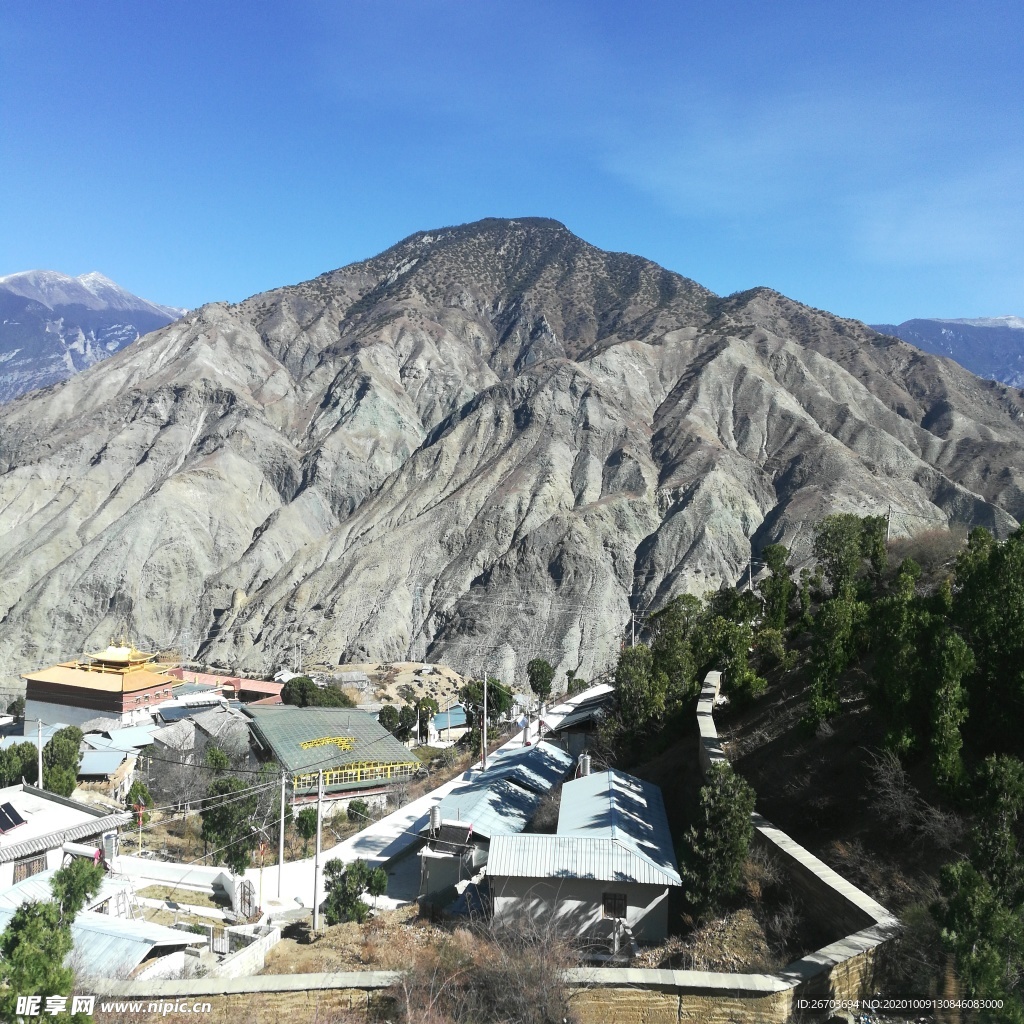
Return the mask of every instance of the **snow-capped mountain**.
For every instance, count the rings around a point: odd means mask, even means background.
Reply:
[[[156,304],[130,293],[97,271],[75,277],[48,270],[33,270],[0,277],[0,402],[9,401],[24,393],[59,382],[117,352],[141,336],[179,318],[186,310]]]
[[[870,325],[877,331],[900,338],[930,353],[950,357],[978,376],[996,380],[1018,388],[1024,388],[1024,317],[1007,316],[953,319],[912,319],[898,325],[886,324]]]

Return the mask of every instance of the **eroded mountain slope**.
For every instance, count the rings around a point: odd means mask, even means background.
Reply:
[[[639,257],[600,252],[551,220],[492,221],[415,235],[376,258],[232,306],[208,305],[49,393],[21,399],[0,411],[0,666],[34,665],[127,630],[142,644],[182,647],[204,659],[255,672],[293,661],[301,647],[305,663],[415,655],[514,677],[536,654],[590,676],[612,660],[631,610],[646,611],[682,589],[699,592],[742,575],[750,552],[779,539],[806,556],[812,522],[829,511],[884,512],[890,503],[906,513],[1009,529],[1024,513],[1024,404],[1018,391],[977,379],[954,364],[761,288],[724,299]]]

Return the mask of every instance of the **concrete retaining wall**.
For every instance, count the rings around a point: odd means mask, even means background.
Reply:
[[[280,941],[281,937],[280,929],[276,927],[262,926],[245,926],[227,929],[230,954],[211,972],[211,976],[222,978],[239,978],[257,974],[265,965],[266,953]]]
[[[875,992],[875,971],[878,948],[898,931],[900,922],[883,907],[757,813],[751,816],[755,829],[754,844],[772,850],[778,857],[792,885],[818,917],[834,924],[837,931],[846,932],[846,936],[789,965],[776,976],[793,986],[794,1000],[814,996],[850,1000],[863,998]],[[700,761],[705,774],[714,763],[727,761],[713,719],[714,705],[721,688],[721,672],[710,672],[705,679],[697,709],[700,737]]]
[[[218,889],[224,892],[231,901],[233,909],[237,909],[238,891],[242,879],[223,867],[167,862],[131,856],[118,856],[110,862],[111,873],[129,878],[137,889],[152,885],[176,886],[185,891],[191,890],[211,894]],[[182,902],[188,902],[183,896]]]

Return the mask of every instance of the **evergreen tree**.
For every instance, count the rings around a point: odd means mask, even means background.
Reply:
[[[367,916],[369,908],[361,898],[362,893],[367,891],[371,875],[368,865],[360,858],[348,865],[339,860],[329,860],[324,869],[324,875],[326,895],[324,905],[325,918],[329,926],[351,920],[361,923]]]
[[[748,783],[732,769],[728,762],[719,762],[712,765],[707,774],[705,786],[701,789],[699,823],[690,827],[684,837],[682,874],[686,899],[700,916],[717,912],[738,889],[753,832],[751,817],[755,802],[755,793]]]
[[[763,548],[762,555],[771,575],[757,585],[764,599],[764,623],[767,627],[782,630],[786,627],[789,607],[795,590],[787,565],[789,550],[781,544],[773,544]]]
[[[399,726],[399,711],[391,704],[385,704],[381,709],[378,715],[378,721],[381,726],[393,734],[396,732]]]
[[[964,767],[961,750],[963,744],[961,728],[968,715],[963,679],[975,668],[974,655],[957,633],[946,633],[939,641],[939,649],[937,658],[938,678],[932,705],[931,728],[931,742],[933,757],[933,774],[937,782],[948,790],[956,790],[964,779]]]
[[[200,814],[202,822],[202,838],[215,847],[216,864],[222,860],[234,873],[241,874],[250,864],[253,839],[251,819],[256,810],[258,798],[241,779],[227,777],[216,779],[211,786],[208,795]]]
[[[531,689],[542,702],[547,700],[551,692],[554,670],[548,661],[542,658],[532,658],[527,665],[527,673]]]
[[[300,810],[295,818],[295,824],[296,830],[303,841],[303,858],[307,857],[309,842],[316,836],[318,817],[316,807],[305,807]]]
[[[627,731],[638,734],[663,716],[668,682],[667,675],[654,669],[652,652],[644,643],[626,648],[621,652],[615,674],[615,682],[620,716]]]
[[[103,876],[102,868],[83,858],[76,858],[67,866],[56,871],[51,881],[54,900],[46,902],[26,902],[16,909],[7,927],[0,936],[0,1020],[17,1021],[16,1006],[18,996],[40,996],[44,1004],[47,996],[71,996],[75,978],[73,968],[64,965],[73,945],[71,924],[89,897],[98,892]],[[65,1024],[89,1024],[91,1016],[82,1012],[71,1014],[70,1000],[64,1011],[56,1015],[46,1014],[44,1019],[59,1021]]]

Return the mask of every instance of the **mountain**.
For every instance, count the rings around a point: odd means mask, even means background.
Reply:
[[[898,325],[884,324],[871,326],[877,331],[900,338],[927,352],[951,358],[979,376],[1000,381],[1017,388],[1024,388],[1024,318],[1013,316],[967,319],[912,319]]]
[[[951,518],[1007,534],[1024,514],[1024,395],[901,342],[761,287],[724,298],[639,256],[600,251],[552,220],[492,220],[416,234],[374,258],[231,305],[208,304],[56,387],[0,407],[0,667],[37,666],[126,632],[142,647],[180,646],[209,663],[263,672],[303,657],[303,664],[412,657],[519,680],[534,655],[590,678],[614,661],[632,610],[644,614],[683,590],[698,593],[744,576],[751,551],[780,540],[807,559],[813,523],[829,512],[883,513],[894,504],[893,532]]]
[[[28,391],[54,384],[112,355],[144,334],[179,318],[186,310],[158,305],[127,292],[104,275],[94,272],[74,278],[56,272],[35,270],[0,277],[0,402],[8,401]]]

